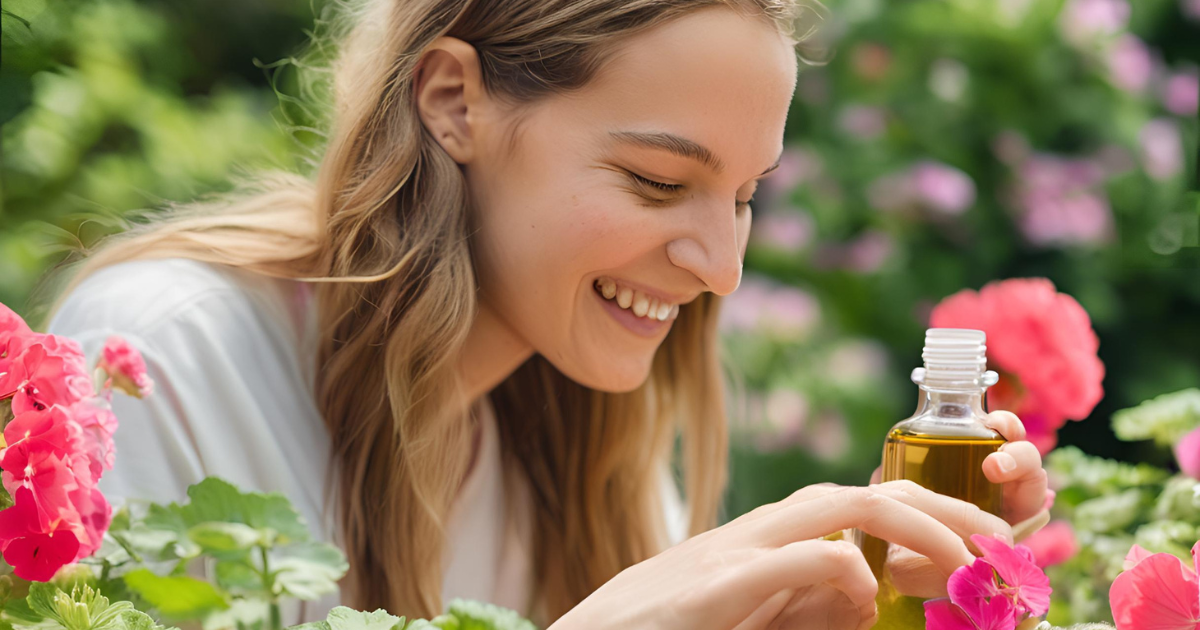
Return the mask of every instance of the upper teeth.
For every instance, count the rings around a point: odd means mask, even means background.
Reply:
[[[596,281],[596,286],[604,298],[615,301],[622,309],[631,309],[636,316],[663,321],[678,315],[678,305],[660,300],[635,289],[619,285],[616,281],[609,278],[602,278]]]

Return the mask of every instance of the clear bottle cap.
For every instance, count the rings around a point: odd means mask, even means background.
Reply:
[[[912,379],[915,383],[938,387],[956,388],[967,387],[989,387],[997,382],[998,376],[995,372],[987,370],[986,349],[986,333],[980,330],[948,328],[932,328],[927,330],[922,355],[925,367],[914,369]]]

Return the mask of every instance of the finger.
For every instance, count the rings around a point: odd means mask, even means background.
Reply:
[[[964,540],[968,540],[972,535],[979,534],[989,537],[999,534],[1011,541],[1012,537],[1011,526],[1003,518],[985,511],[971,503],[932,492],[911,481],[903,480],[884,483],[874,487],[875,491],[885,493],[889,496],[903,502],[931,515]]]
[[[947,596],[947,579],[928,558],[899,545],[890,545],[887,560],[887,570],[891,576],[893,585],[902,595],[927,599]]]
[[[785,608],[795,593],[794,589],[784,589],[769,598],[752,613],[738,624],[733,630],[760,630],[767,627]]]
[[[747,535],[751,537],[747,544],[758,545],[765,543],[782,546],[794,541],[821,537],[833,531],[850,528],[857,528],[870,535],[911,548],[931,558],[947,576],[957,568],[972,561],[974,557],[968,550],[963,539],[936,518],[919,509],[887,495],[896,491],[894,485],[882,492],[876,490],[890,484],[869,487],[849,487],[789,506],[775,513],[773,517],[749,524]],[[909,501],[920,504],[941,504],[936,495],[910,482],[904,482],[916,488],[911,492],[919,498],[905,497]]]
[[[1026,432],[1022,422],[1013,412],[999,410],[991,412],[985,417],[984,424],[1001,434],[1007,441],[1020,441],[1026,439]]]
[[[1046,500],[1046,493],[1048,481],[1047,475],[1042,466],[1041,455],[1032,443],[1025,441],[1005,443],[999,451],[990,455],[984,460],[983,469],[985,476],[994,483],[1004,484],[1004,515],[1007,520],[1014,523],[1028,518],[1042,509]]]
[[[859,612],[859,628],[867,628],[875,615],[875,600],[878,584],[860,550],[852,544],[844,541],[805,540],[788,544],[767,553],[747,564],[741,575],[746,592],[752,598],[767,599],[785,588],[798,589],[824,583],[842,592]]]
[[[871,476],[869,483],[873,485],[882,482],[882,466],[875,469]]]
[[[1013,533],[1015,542],[1019,542],[1025,539],[1049,523],[1051,517],[1048,509],[1043,509],[1032,517],[1018,523],[1013,526]]]

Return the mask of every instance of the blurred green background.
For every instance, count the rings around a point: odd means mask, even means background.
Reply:
[[[1185,192],[1196,186],[1200,3],[1195,0],[837,0],[819,36],[835,53],[826,65],[803,68],[790,120],[785,164],[757,196],[747,278],[724,313],[731,378],[737,387],[730,516],[819,480],[861,484],[877,464],[885,429],[912,412],[917,394],[907,375],[918,363],[928,312],[943,296],[1004,277],[1044,276],[1078,300],[1092,316],[1106,370],[1105,397],[1090,419],[1065,426],[1059,441],[1095,455],[1173,466],[1164,450],[1115,440],[1108,425],[1111,413],[1155,395],[1200,384],[1200,219]],[[131,212],[226,189],[234,177],[264,166],[309,169],[318,154],[320,113],[305,98],[323,79],[321,71],[301,72],[329,50],[297,59],[329,9],[318,0],[75,0],[9,0],[4,3],[0,89],[3,154],[0,206],[0,300],[36,320],[43,300],[32,294],[40,274],[67,253],[119,228]]]

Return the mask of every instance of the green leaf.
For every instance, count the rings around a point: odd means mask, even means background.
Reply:
[[[325,593],[336,592],[337,582],[348,570],[348,564],[343,554],[338,548],[328,544],[314,542],[288,546],[279,549],[271,559],[271,570],[276,573],[275,584],[285,594],[304,600],[315,600]]]
[[[447,613],[458,620],[457,630],[537,630],[536,626],[512,610],[491,604],[467,600],[455,599],[450,602]]]
[[[124,614],[132,612],[136,612],[130,602],[112,602],[88,585],[74,587],[69,595],[51,583],[32,583],[26,600],[32,611],[45,619],[35,626],[39,628],[62,628],[68,630],[121,630],[125,627]]]
[[[1053,450],[1046,459],[1045,467],[1052,479],[1054,487],[1059,488],[1059,499],[1070,499],[1076,496],[1076,502],[1090,498],[1105,495],[1135,487],[1155,486],[1162,483],[1170,476],[1169,472],[1147,464],[1133,465],[1084,454],[1081,450],[1072,445]]]
[[[270,604],[264,599],[239,599],[233,601],[228,609],[212,613],[203,619],[203,630],[224,630],[234,628],[241,630],[258,630],[262,628],[270,613]],[[329,630],[327,625],[319,630]],[[307,626],[313,624],[303,624]]]
[[[217,562],[215,570],[217,585],[227,590],[263,590],[263,581],[261,575],[252,567],[244,562],[235,560],[222,560]]]
[[[1087,500],[1076,507],[1073,520],[1075,528],[1093,532],[1113,532],[1122,530],[1136,523],[1142,516],[1151,501],[1146,493],[1137,489],[1131,489],[1117,494],[1102,496]]]
[[[248,550],[263,539],[260,531],[245,524],[233,522],[203,522],[188,528],[188,537],[206,551],[225,552]]]
[[[330,630],[391,630],[395,628],[404,628],[404,619],[391,615],[382,609],[371,612],[359,612],[346,607],[334,607],[329,614],[327,619]]]
[[[1113,430],[1120,439],[1130,441],[1137,440],[1154,439],[1159,446],[1171,447],[1186,434],[1200,426],[1200,389],[1193,388],[1162,395],[1142,403],[1135,407],[1115,412],[1112,421]]]
[[[209,583],[187,576],[159,576],[145,568],[132,571],[124,576],[125,584],[165,616],[182,620],[199,618],[213,611],[227,608],[228,604],[223,596]]]
[[[308,540],[309,535],[306,523],[284,495],[277,493],[240,492],[234,485],[215,477],[209,477],[187,488],[190,502],[178,509],[185,523],[190,527],[201,523],[215,521],[244,524],[271,534],[279,537],[278,544]]]

